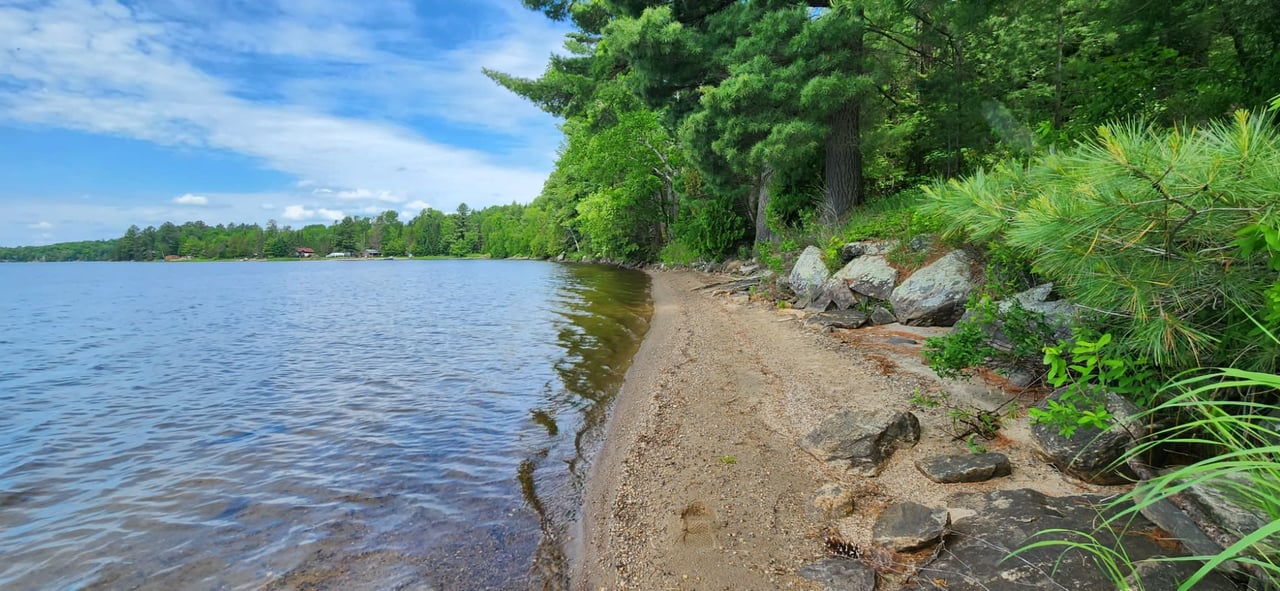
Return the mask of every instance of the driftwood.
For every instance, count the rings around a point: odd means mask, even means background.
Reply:
[[[762,276],[756,276],[745,278],[732,280],[710,284],[696,289],[701,290],[709,290],[735,292],[747,291],[752,287],[760,285],[766,279]]]

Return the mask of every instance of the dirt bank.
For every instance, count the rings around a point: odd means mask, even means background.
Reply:
[[[895,328],[825,335],[803,326],[793,311],[773,309],[764,303],[736,300],[699,289],[717,279],[691,271],[653,272],[654,313],[651,328],[627,376],[584,499],[581,558],[575,566],[574,589],[818,589],[794,573],[803,565],[826,555],[825,537],[836,533],[832,520],[806,510],[810,497],[823,483],[836,482],[860,491],[854,518],[844,522],[839,534],[857,544],[865,542],[873,519],[884,506],[902,500],[939,504],[951,493],[1007,488],[1036,488],[1052,495],[1101,490],[1077,486],[1028,456],[1023,418],[1004,430],[1005,436],[985,445],[1008,455],[1014,466],[1013,476],[983,484],[941,485],[924,479],[911,464],[915,457],[967,449],[948,434],[944,410],[912,407],[913,392],[953,391],[959,395],[984,388],[939,382],[920,367],[914,335]],[[895,455],[879,478],[861,478],[818,462],[794,444],[826,415],[841,409],[913,409],[922,422],[922,443]]]

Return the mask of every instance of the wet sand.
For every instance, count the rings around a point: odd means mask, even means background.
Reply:
[[[944,410],[915,408],[910,401],[914,392],[980,390],[991,387],[940,382],[919,364],[918,346],[902,346],[891,327],[824,334],[802,325],[799,313],[699,289],[722,278],[686,271],[653,271],[654,313],[650,330],[633,363],[609,423],[607,436],[587,486],[572,587],[577,590],[620,589],[819,589],[795,573],[801,566],[827,555],[825,539],[833,534],[858,545],[866,542],[875,516],[887,505],[902,500],[941,505],[951,493],[1032,487],[1053,495],[1095,490],[1073,484],[1028,455],[1026,420],[1015,421],[987,448],[1007,454],[1015,467],[1013,476],[985,484],[939,485],[918,474],[912,460],[929,454],[965,452],[966,447],[949,436]],[[887,408],[915,411],[923,426],[920,445],[897,453],[878,478],[862,478],[817,461],[794,445],[796,440],[815,427],[824,416],[840,410]],[[830,481],[858,491],[854,516],[838,523],[806,509],[813,492]]]

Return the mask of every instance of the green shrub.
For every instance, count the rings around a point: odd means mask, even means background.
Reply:
[[[940,377],[958,379],[970,377],[974,369],[988,363],[998,366],[1003,371],[1036,367],[1046,343],[1052,342],[1052,328],[1041,313],[1026,309],[1016,300],[1010,300],[1002,313],[997,302],[985,297],[970,308],[971,317],[959,323],[946,335],[927,338],[922,353],[927,364]],[[996,326],[1013,344],[1007,351],[996,347],[991,343],[992,331]]]
[[[1280,137],[1270,115],[1239,112],[1232,121],[1198,128],[1159,129],[1135,123],[1102,126],[1093,141],[1036,159],[1028,165],[1002,164],[989,173],[980,171],[967,179],[929,187],[923,210],[945,222],[947,231],[981,241],[1001,240],[1033,263],[1033,271],[1055,282],[1058,291],[1095,314],[1099,327],[1115,335],[1123,357],[1147,360],[1167,373],[1208,365],[1228,365],[1262,371],[1276,371],[1280,347],[1261,338],[1243,310],[1279,310],[1268,301],[1280,295],[1271,264],[1276,247],[1259,248],[1255,227],[1263,232],[1280,224]]]

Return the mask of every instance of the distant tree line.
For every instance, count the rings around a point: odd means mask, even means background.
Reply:
[[[465,203],[449,214],[428,207],[406,222],[397,212],[388,210],[374,217],[348,216],[329,225],[314,224],[295,229],[270,220],[265,227],[255,224],[210,225],[198,220],[179,225],[167,222],[157,227],[130,226],[119,239],[0,249],[0,261],[150,261],[172,256],[206,259],[281,258],[296,256],[299,248],[311,248],[318,257],[335,252],[360,253],[372,248],[387,256],[465,256],[480,254],[501,258],[518,257],[546,258],[575,251],[572,230],[556,227],[547,212],[535,205],[512,204],[472,210]]]

